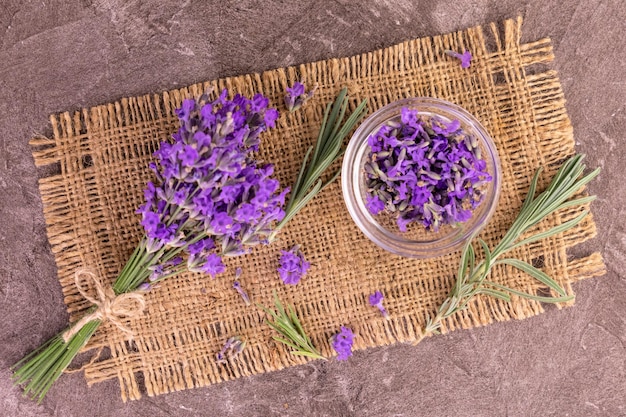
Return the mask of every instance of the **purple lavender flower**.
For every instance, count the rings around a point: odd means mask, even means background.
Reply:
[[[188,123],[192,112],[195,111],[196,101],[191,99],[187,99],[183,101],[181,108],[180,108],[175,111],[181,122]]]
[[[492,179],[481,156],[481,150],[475,137],[466,134],[458,120],[447,120],[434,116],[421,116],[416,109],[403,108],[399,117],[380,127],[378,131],[368,137],[370,155],[364,166],[368,190],[365,203],[368,210],[375,216],[386,210],[395,214],[399,230],[404,233],[412,222],[418,222],[436,232],[441,225],[465,222],[471,218],[471,210],[477,207],[484,198],[483,186]]]
[[[279,116],[279,114],[278,110],[271,108],[266,111],[263,117],[264,124],[268,127],[273,128],[275,127],[275,123]]]
[[[413,109],[406,108],[402,108],[401,111],[401,122],[406,125],[413,126],[417,125],[418,123],[418,116],[417,118],[418,113],[417,110]]]
[[[261,211],[257,209],[255,205],[248,203],[244,203],[236,210],[234,218],[238,221],[241,222],[253,223],[260,217]]]
[[[176,268],[178,265],[182,264],[182,257],[175,257],[170,260],[160,264],[155,265],[148,267],[148,271],[152,271],[149,277],[147,283],[152,284],[163,279],[168,276],[176,273],[180,272],[180,269]]]
[[[233,283],[233,287],[240,295],[245,303],[245,304],[249,306],[251,304],[250,299],[247,293],[241,286],[240,282],[238,281],[234,281]]]
[[[225,363],[227,358],[227,357],[232,358],[241,353],[244,349],[246,345],[246,342],[242,340],[239,336],[235,336],[228,339],[225,343],[222,349],[216,355],[216,363]]]
[[[209,251],[215,247],[213,240],[209,238],[205,238],[194,243],[188,245],[188,250],[187,250],[190,255],[198,255],[205,251]]]
[[[448,135],[453,134],[460,130],[461,126],[459,120],[453,120],[449,122],[449,123],[443,120],[438,119],[434,119],[435,123],[432,124],[432,128],[434,132],[440,135]],[[444,144],[443,149],[445,149],[445,144],[447,144],[447,141],[443,141],[440,143]]]
[[[354,335],[351,329],[343,326],[341,326],[341,330],[338,334],[334,335],[331,339],[331,344],[333,348],[337,353],[337,360],[344,361],[348,359],[352,354],[352,347],[354,339]]]
[[[180,152],[180,159],[183,166],[187,167],[191,167],[197,162],[198,158],[198,152],[193,146],[187,145]]]
[[[378,214],[383,210],[385,206],[384,202],[380,200],[381,199],[377,196],[367,196],[366,201],[366,206],[370,212],[374,215]]]
[[[310,263],[305,260],[303,253],[299,250],[299,246],[296,245],[288,251],[281,251],[280,266],[278,269],[279,274],[284,284],[290,285],[294,285],[298,284],[300,280],[307,272],[310,267]]]
[[[317,89],[317,85],[311,90],[307,93],[305,93],[305,86],[299,82],[295,82],[291,88],[287,87],[287,93],[285,96],[285,104],[288,110],[291,112],[295,111],[305,104],[314,94],[315,90]]]
[[[143,212],[143,219],[141,223],[145,230],[147,235],[150,237],[154,237],[154,233],[156,232],[157,227],[159,224],[160,218],[158,214],[150,211]]]
[[[461,67],[464,69],[469,68],[471,64],[472,56],[470,52],[466,50],[461,54],[454,51],[448,50],[444,52],[449,56],[460,60],[461,64]]]
[[[149,182],[145,191],[146,203],[139,208],[147,238],[146,251],[162,256],[162,248],[182,248],[189,255],[187,266],[192,271],[208,273],[214,276],[224,270],[220,256],[234,256],[249,252],[249,247],[265,242],[272,231],[272,224],[283,217],[284,198],[289,189],[281,189],[278,181],[272,178],[273,168],[270,164],[261,165],[255,160],[254,152],[258,150],[260,134],[274,125],[278,116],[277,110],[269,107],[269,100],[259,93],[250,99],[238,94],[229,100],[227,91],[223,90],[219,98],[211,102],[206,95],[197,100],[185,100],[176,112],[180,122],[180,128],[172,137],[173,143],[162,143],[155,155],[157,162],[149,164],[158,179],[155,183]],[[157,279],[166,269],[153,271],[151,279]]]
[[[383,305],[383,300],[384,298],[382,292],[378,291],[375,292],[375,293],[369,296],[369,302],[371,306],[378,308],[381,313],[385,319],[389,319],[389,316],[387,311]]]
[[[287,90],[290,95],[294,97],[297,97],[304,94],[305,90],[305,86],[301,83],[296,81],[290,89],[288,86]]]
[[[224,272],[225,267],[222,261],[221,257],[216,254],[209,254],[206,259],[205,263],[201,267],[201,272],[207,273],[213,277],[218,274]]]
[[[234,223],[233,219],[225,212],[217,212],[213,217],[210,223],[214,234],[223,235],[229,235],[237,231],[236,228],[240,227],[240,225]]]

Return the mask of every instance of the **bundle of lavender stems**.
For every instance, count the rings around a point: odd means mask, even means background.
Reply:
[[[81,293],[94,304],[81,319],[51,339],[14,366],[14,383],[24,385],[25,394],[40,402],[53,384],[66,369],[102,323],[108,320],[133,337],[126,325],[128,319],[140,316],[145,305],[143,294],[154,289],[157,283],[187,271],[203,273],[213,277],[225,271],[224,258],[247,254],[257,245],[271,243],[282,228],[318,193],[335,179],[338,173],[325,182],[321,178],[328,169],[342,154],[344,139],[367,111],[365,101],[361,102],[344,122],[344,117],[348,106],[347,89],[342,89],[333,105],[328,104],[316,144],[308,150],[294,186],[282,188],[274,176],[274,165],[259,163],[255,158],[263,132],[274,127],[279,116],[278,111],[269,106],[269,99],[258,93],[250,99],[238,94],[231,99],[226,89],[213,101],[207,93],[198,99],[186,99],[176,112],[181,126],[169,142],[163,142],[149,166],[157,180],[148,182],[145,189],[145,203],[138,210],[145,233],[111,287],[104,286],[92,272],[76,271],[76,283]],[[90,297],[85,289],[84,277],[91,278],[98,297]]]

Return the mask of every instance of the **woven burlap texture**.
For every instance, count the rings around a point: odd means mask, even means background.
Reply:
[[[317,136],[324,108],[342,87],[348,86],[352,109],[362,98],[368,98],[370,112],[398,99],[417,96],[438,97],[461,105],[480,120],[495,140],[502,164],[503,186],[497,211],[481,236],[491,248],[501,238],[517,214],[536,168],[545,168],[539,185],[543,188],[563,160],[574,153],[573,134],[557,74],[543,65],[553,59],[550,39],[520,44],[521,18],[432,38],[417,39],[370,53],[213,81],[159,94],[134,97],[76,112],[51,116],[53,139],[33,138],[35,163],[54,173],[39,180],[48,235],[58,268],[58,275],[73,322],[89,306],[73,284],[77,269],[88,268],[108,282],[113,281],[143,233],[135,210],[142,202],[144,184],[153,177],[147,167],[154,151],[178,129],[174,110],[185,97],[197,97],[209,87],[247,94],[264,93],[281,112],[277,127],[264,135],[259,158],[273,162],[282,185],[291,185],[305,152]],[[148,294],[146,315],[127,323],[134,333],[134,341],[108,323],[101,326],[87,348],[107,347],[111,354],[85,368],[88,384],[118,378],[123,400],[202,386],[304,363],[307,359],[291,355],[288,349],[272,341],[273,332],[263,322],[265,316],[255,305],[246,306],[232,287],[235,266],[244,269],[240,281],[254,302],[271,305],[273,289],[284,302],[293,304],[309,336],[325,356],[334,355],[328,340],[343,324],[354,329],[356,349],[419,340],[428,314],[432,316],[451,288],[460,256],[458,252],[434,259],[416,260],[390,255],[371,243],[353,223],[344,205],[339,181],[323,192],[284,229],[278,242],[228,262],[229,270],[216,278],[190,273],[166,281]],[[513,255],[538,265],[572,294],[571,282],[603,274],[604,266],[599,253],[577,259],[568,258],[567,249],[594,236],[597,231],[591,216],[571,231],[517,250]],[[443,323],[443,332],[534,316],[544,311],[540,304],[515,297],[511,303],[479,296],[468,309]],[[276,272],[280,250],[298,242],[312,265],[309,274],[296,286],[283,286]],[[286,87],[297,81],[320,85],[313,99],[301,110],[289,115],[282,104]],[[542,291],[540,283],[506,266],[494,269],[492,280],[532,293]],[[238,335],[248,342],[244,353],[222,365],[214,359],[227,338]],[[391,319],[386,322],[368,302],[368,295],[382,290]],[[443,53],[446,49],[473,52],[472,66],[467,70]],[[573,208],[552,217],[538,227],[543,230],[575,217],[582,209]]]

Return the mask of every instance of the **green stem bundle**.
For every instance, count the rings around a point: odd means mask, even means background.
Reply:
[[[293,306],[289,305],[285,308],[274,291],[274,302],[276,310],[271,310],[259,304],[256,305],[273,319],[273,321],[265,321],[266,324],[281,335],[281,337],[273,336],[273,339],[291,348],[291,354],[299,356],[304,356],[316,359],[326,359],[314,346],[311,340],[304,330]]]

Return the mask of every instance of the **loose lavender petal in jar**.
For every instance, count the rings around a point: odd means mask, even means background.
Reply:
[[[477,139],[464,131],[459,120],[445,120],[439,117],[420,115],[417,109],[403,108],[399,120],[395,119],[382,126],[367,139],[370,151],[365,167],[367,191],[366,207],[374,216],[385,212],[394,215],[400,232],[406,232],[412,223],[419,223],[428,230],[437,231],[444,225],[454,225],[470,220],[473,211],[483,201],[485,185],[493,179],[486,169],[486,163],[481,154]]]

